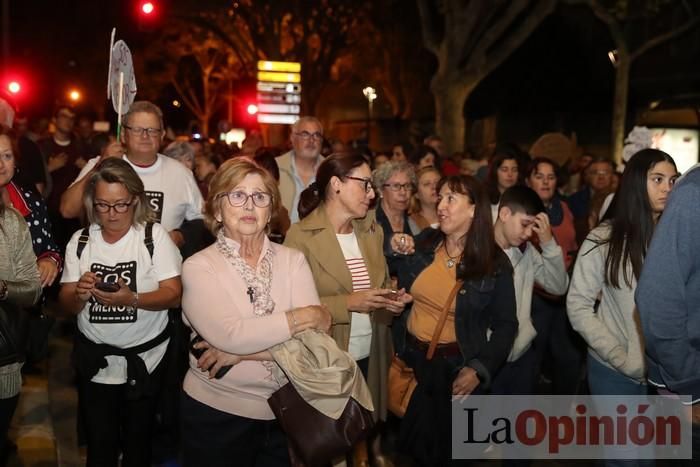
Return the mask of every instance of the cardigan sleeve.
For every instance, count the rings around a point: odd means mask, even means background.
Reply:
[[[7,283],[8,294],[6,300],[21,306],[30,306],[37,302],[41,293],[41,286],[39,274],[28,228],[21,216],[12,209],[6,207],[4,215],[4,233],[7,243],[3,248],[9,253],[7,258],[14,272],[14,276],[0,277]]]

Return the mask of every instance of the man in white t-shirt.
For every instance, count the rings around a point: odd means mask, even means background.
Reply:
[[[83,210],[82,199],[86,183],[95,166],[104,157],[121,157],[131,164],[144,183],[148,200],[156,214],[160,223],[169,233],[171,238],[178,247],[182,247],[185,240],[179,228],[185,220],[202,219],[203,201],[192,172],[178,162],[157,152],[164,138],[164,129],[162,112],[157,106],[147,101],[138,101],[133,103],[124,118],[121,135],[121,142],[115,142],[106,147],[103,155],[89,160],[73,183],[63,194],[60,207],[61,213],[65,218],[78,218]]]

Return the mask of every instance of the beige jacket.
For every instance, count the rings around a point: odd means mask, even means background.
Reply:
[[[292,225],[286,236],[285,245],[302,251],[306,257],[312,272],[321,303],[328,307],[333,319],[332,336],[343,351],[348,349],[350,333],[351,315],[347,308],[347,297],[353,292],[352,279],[333,228],[327,216],[323,203],[299,223]],[[369,361],[368,382],[373,398],[376,416],[384,420],[387,412],[387,374],[393,351],[389,326],[394,316],[389,311],[380,310],[371,313],[372,327],[372,338]],[[371,211],[364,219],[353,221],[353,228],[369,274],[372,288],[390,287],[391,282],[383,253],[383,230],[377,223]]]
[[[348,401],[351,397],[368,410],[374,410],[369,389],[356,363],[348,353],[341,350],[330,336],[322,332],[307,330],[280,344],[269,349],[277,365],[272,371],[278,381],[290,380],[303,399],[326,416],[337,420],[342,414]]]

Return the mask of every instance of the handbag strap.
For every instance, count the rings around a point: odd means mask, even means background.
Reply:
[[[430,343],[426,357],[427,360],[432,359],[438,344],[439,337],[445,325],[449,309],[458,291],[464,283],[459,279],[451,291],[447,300],[441,312],[441,314]]]

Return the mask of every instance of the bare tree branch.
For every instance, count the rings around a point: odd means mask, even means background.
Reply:
[[[486,30],[475,49],[480,51],[484,54],[487,54],[491,47],[502,37],[504,33],[520,15],[524,9],[529,6],[529,0],[515,0],[510,3],[505,14],[501,15],[498,21]]]
[[[472,33],[475,25],[484,19],[480,16],[482,3],[481,1],[473,0],[468,3],[466,7],[463,4],[463,0],[451,0],[446,2],[445,6],[444,21],[445,34],[455,39],[448,42],[450,49],[447,53],[451,56],[460,56],[467,47],[466,45],[473,36]]]
[[[499,16],[501,12],[501,6],[493,7],[494,3],[490,3],[491,8],[482,8],[478,13],[479,20],[471,35],[472,36],[469,43],[465,47],[460,59],[460,68],[466,68],[466,63],[472,56],[476,57],[481,51],[479,44],[482,38],[487,32],[493,23],[493,20]]]
[[[186,106],[199,118],[201,111],[197,102],[192,100],[189,96],[174,78],[171,82],[176,90],[183,100]]]
[[[506,58],[511,55],[514,50],[520,46],[548,15],[552,13],[556,6],[556,0],[540,0],[535,8],[530,11],[519,27],[507,36],[488,56],[486,62],[480,67],[474,70],[477,76],[482,77],[487,75],[497,67],[501,65]]]
[[[239,42],[231,40],[231,37],[226,33],[215,23],[200,16],[181,16],[180,19],[187,22],[190,22],[212,33],[223,42],[230,47],[234,54],[238,57],[244,72],[247,76],[251,74],[250,65],[250,60],[241,53]]]
[[[613,41],[618,49],[628,50],[623,29],[616,17],[605,7],[596,0],[588,0],[587,2],[595,16],[599,18],[604,23],[607,25],[612,37]]]
[[[645,53],[649,50],[683,34],[700,23],[700,16],[695,16],[679,27],[657,36],[649,40],[629,55],[632,62],[637,58]]]
[[[438,56],[441,42],[438,38],[438,34],[436,30],[437,14],[435,11],[435,0],[418,0],[417,3],[419,9],[421,21],[421,30],[422,30],[424,46],[435,55]]]

